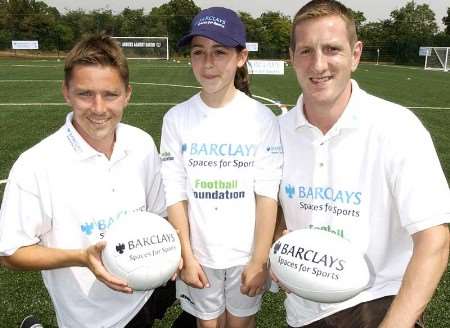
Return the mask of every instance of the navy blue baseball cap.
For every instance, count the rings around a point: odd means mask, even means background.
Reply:
[[[177,44],[178,47],[183,47],[189,44],[194,36],[202,36],[211,39],[224,46],[229,47],[235,47],[240,46],[244,48],[246,47],[246,34],[244,25],[236,13],[229,9],[221,7],[212,7],[201,11],[201,12],[195,16],[191,24],[191,32],[180,39]]]

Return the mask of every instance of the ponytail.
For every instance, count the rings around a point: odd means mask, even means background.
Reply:
[[[250,84],[250,77],[248,73],[247,65],[247,61],[242,67],[238,67],[234,78],[234,84],[235,88],[243,92],[249,96],[251,97]],[[239,46],[236,50],[239,52],[243,50]]]

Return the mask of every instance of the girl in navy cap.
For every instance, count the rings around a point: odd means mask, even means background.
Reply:
[[[177,283],[177,293],[183,309],[198,318],[198,327],[255,327],[255,314],[260,308],[261,296],[269,281],[267,259],[273,236],[276,215],[278,186],[281,175],[282,155],[280,144],[278,123],[273,113],[266,107],[249,97],[248,75],[246,65],[248,54],[245,37],[245,27],[235,12],[225,8],[214,7],[202,11],[193,19],[190,32],[179,41],[178,46],[190,46],[191,62],[194,75],[202,88],[200,92],[188,100],[172,108],[164,117],[161,140],[162,172],[170,221],[180,232],[184,265]]]

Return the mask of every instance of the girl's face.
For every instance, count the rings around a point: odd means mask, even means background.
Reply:
[[[234,79],[237,68],[245,65],[249,51],[245,49],[239,52],[234,48],[228,48],[210,39],[200,36],[195,36],[191,42],[191,61],[194,75],[196,79],[202,87],[202,95],[207,97],[214,96],[215,100],[225,101],[232,98],[235,92]]]

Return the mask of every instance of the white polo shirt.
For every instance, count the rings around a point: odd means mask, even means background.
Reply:
[[[119,124],[116,131],[116,140],[112,156],[110,160],[89,146],[71,125],[72,113],[67,116],[65,125],[56,132],[22,154],[15,163],[11,171],[5,191],[0,214],[0,256],[12,255],[19,247],[36,244],[48,247],[66,249],[78,249],[85,248],[101,240],[111,224],[122,215],[131,211],[148,211],[161,215],[166,215],[163,191],[160,174],[160,160],[152,138],[142,130],[123,124]],[[82,267],[70,267],[59,269],[42,271],[43,279],[54,304],[59,327],[90,328],[109,327],[123,327],[131,320],[149,298],[152,292],[135,292],[130,295],[114,291],[96,279],[89,269]]]
[[[371,287],[348,301],[335,304],[320,304],[289,294],[285,302],[288,324],[295,327],[307,324],[359,303],[389,295],[397,294],[407,265],[412,253],[412,234],[430,227],[450,222],[450,192],[430,136],[419,120],[407,109],[368,94],[359,88],[356,82],[352,80],[352,96],[344,112],[332,128],[324,136],[318,128],[311,125],[304,116],[301,95],[296,107],[280,118],[281,137],[284,153],[283,175],[279,195],[288,230],[311,228],[328,230],[350,241],[366,254],[373,269]]]
[[[223,269],[246,264],[250,258],[253,247],[255,222],[255,193],[277,200],[278,188],[281,175],[282,156],[277,119],[269,109],[238,90],[232,101],[223,108],[210,108],[203,102],[198,94],[187,101],[172,108],[164,117],[161,141],[162,173],[168,206],[188,199],[191,245],[195,256],[202,265],[216,269]]]

